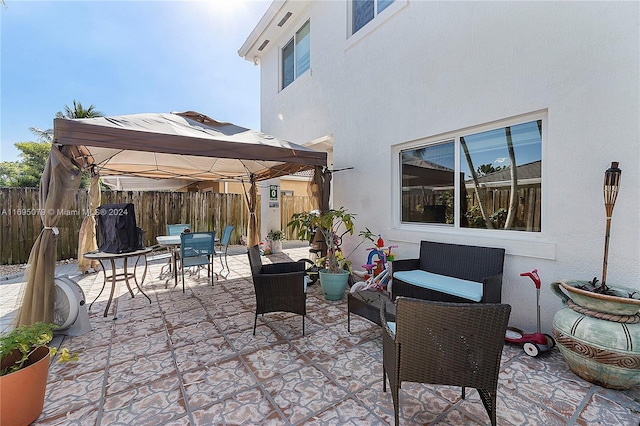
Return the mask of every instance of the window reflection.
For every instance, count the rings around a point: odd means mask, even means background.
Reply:
[[[450,140],[402,151],[400,155],[402,181],[401,222],[452,225],[456,223],[454,215],[458,211],[459,227],[464,228],[499,229],[541,232],[541,218],[542,120],[537,120],[480,132],[459,134]],[[460,158],[457,165],[455,159],[455,143],[460,145]],[[456,176],[458,180],[459,194],[455,194]]]
[[[453,203],[455,154],[453,141],[452,141],[401,152],[402,192],[402,222],[410,222],[453,224]]]
[[[392,4],[394,0],[352,0],[352,5],[351,16],[352,20],[351,25],[351,34],[354,34],[372,20],[385,9]]]
[[[466,210],[461,205],[461,213],[467,220],[463,227],[520,230],[540,232],[541,210],[541,141],[542,121],[538,120],[460,137],[461,150],[460,169],[464,174],[467,203]]]

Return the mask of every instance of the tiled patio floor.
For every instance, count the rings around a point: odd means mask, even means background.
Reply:
[[[89,312],[93,330],[84,336],[63,338],[62,345],[81,354],[79,363],[52,364],[43,413],[36,425],[164,425],[279,424],[384,425],[393,423],[393,408],[390,392],[382,393],[382,346],[379,326],[358,317],[352,317],[352,333],[347,332],[346,300],[325,302],[318,284],[309,287],[306,335],[302,336],[300,315],[272,313],[259,318],[256,336],[252,335],[255,302],[245,247],[237,246],[228,260],[233,273],[210,286],[205,275],[188,277],[186,294],[158,279],[160,264],[152,265],[143,288],[152,300],[151,304],[141,294],[131,299],[123,283],[118,289],[108,318],[102,316],[107,297],[104,293]],[[525,354],[519,346],[504,346],[497,407],[498,425],[638,425],[640,421],[640,388],[615,392],[586,382],[569,371],[557,349],[533,359]],[[489,424],[489,419],[474,389],[467,392],[467,400],[460,400],[460,389],[404,383],[401,393],[401,424],[433,424],[452,425]],[[76,276],[89,303],[96,297],[102,285],[102,273]],[[15,280],[0,281],[3,297],[0,314],[5,324],[13,312],[7,300],[14,296]],[[307,248],[294,245],[282,254],[265,257],[264,263],[307,257]]]

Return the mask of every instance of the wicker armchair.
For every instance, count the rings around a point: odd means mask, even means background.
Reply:
[[[289,312],[302,315],[302,331],[304,336],[304,325],[306,312],[305,273],[305,262],[285,262],[266,265],[262,265],[259,248],[257,245],[249,248],[248,253],[256,299],[256,309],[253,333],[255,335],[258,314],[263,314],[271,312]]]
[[[505,333],[511,308],[508,304],[479,304],[436,302],[402,297],[398,297],[396,303],[396,323],[388,323],[385,319],[384,305],[380,312],[383,326],[383,391],[386,391],[387,376],[391,387],[394,406],[395,424],[399,422],[399,390],[403,381],[431,384],[461,386],[464,400],[466,387],[476,388],[493,425],[496,425],[496,404],[498,377]]]

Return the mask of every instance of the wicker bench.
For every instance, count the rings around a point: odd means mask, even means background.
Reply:
[[[392,297],[393,301],[398,296],[403,296],[427,300],[449,302],[501,303],[503,265],[505,249],[423,241],[420,244],[420,256],[416,259],[397,260],[392,262],[393,279],[392,284]]]

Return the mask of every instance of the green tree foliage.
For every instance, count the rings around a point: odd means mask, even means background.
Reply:
[[[54,134],[53,129],[44,130],[34,127],[28,128],[37,138],[37,142],[32,141],[20,142],[15,143],[14,146],[21,152],[19,161],[0,162],[0,186],[7,187],[38,187],[46,164],[53,139]],[[71,119],[100,117],[104,115],[92,105],[85,109],[81,103],[73,100],[73,108],[65,104],[64,111],[58,111],[55,116],[57,118],[66,118]],[[89,176],[83,172],[81,187],[85,188],[89,186]]]
[[[19,173],[20,168],[18,162],[9,162],[5,161],[0,163],[0,187],[9,187],[14,186],[12,183]]]
[[[4,162],[0,163],[0,185],[12,187],[39,187],[40,179],[45,167],[51,146],[50,142],[30,142],[18,142],[13,145],[21,152],[20,156],[22,160],[14,162]]]
[[[72,119],[100,117],[104,115],[99,111],[97,111],[94,105],[90,105],[86,110],[81,103],[73,100],[73,109],[66,104],[64,108],[64,112],[58,111],[55,116],[57,118],[65,118]],[[30,127],[29,130],[36,135],[39,141],[52,143],[54,134],[53,129],[44,130],[34,127]]]

